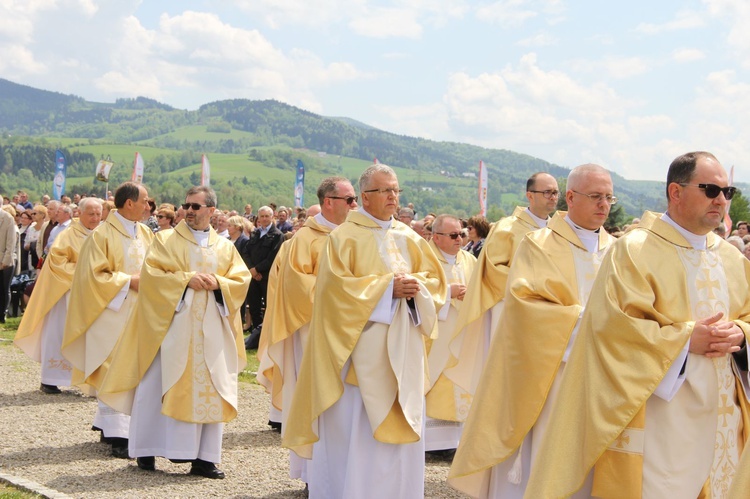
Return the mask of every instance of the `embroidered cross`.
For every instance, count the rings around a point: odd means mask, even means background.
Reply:
[[[630,443],[630,437],[629,435],[625,435],[623,431],[615,440],[616,448],[622,449],[627,445]]]
[[[723,422],[722,427],[727,427],[727,416],[733,415],[734,409],[733,405],[728,404],[727,400],[728,396],[727,394],[721,394],[722,403],[719,408],[718,412],[718,416],[723,418]]]
[[[205,399],[205,403],[207,404],[211,403],[211,399],[213,398],[213,393],[211,393],[210,389],[210,385],[205,385],[205,390],[201,392],[199,392],[199,398],[203,398]]]
[[[710,278],[710,273],[709,269],[702,269],[702,272],[705,278],[703,279],[699,279],[696,283],[696,287],[698,291],[703,291],[701,290],[707,289],[708,297],[710,299],[715,299],[714,288],[720,289],[720,284],[718,280]]]

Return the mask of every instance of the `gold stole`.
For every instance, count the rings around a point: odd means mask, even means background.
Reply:
[[[202,290],[196,291],[188,287],[182,308],[175,314],[171,325],[161,347],[162,369],[162,413],[174,419],[194,423],[216,423],[230,420],[237,414],[237,376],[239,369],[233,333],[227,318],[220,314],[212,291]],[[218,268],[218,260],[214,246],[202,247],[190,243],[189,253],[190,267],[197,272],[215,274]]]

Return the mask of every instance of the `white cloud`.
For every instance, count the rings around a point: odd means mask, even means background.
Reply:
[[[539,34],[517,41],[515,45],[526,47],[538,47],[555,45],[558,41],[557,37],[548,33],[539,33]]]
[[[703,15],[698,12],[688,10],[684,10],[677,13],[674,19],[661,24],[645,23],[640,23],[635,29],[639,32],[651,35],[677,30],[692,29],[705,26],[705,20]]]
[[[500,0],[495,2],[481,6],[476,11],[476,16],[479,20],[499,24],[503,26],[517,26],[522,24],[528,20],[537,17],[539,14],[538,10],[531,8],[529,0]]]
[[[600,64],[612,79],[624,79],[643,74],[649,69],[648,63],[641,57],[634,56],[632,57],[607,57],[602,60]]]
[[[347,19],[351,15],[360,11],[366,0],[307,0],[303,1],[295,0],[235,0],[234,5],[247,13],[259,16],[270,27],[277,29],[289,25],[302,25],[318,27],[324,26]]]
[[[706,55],[705,52],[699,49],[691,48],[683,48],[672,51],[672,58],[675,62],[682,63],[694,62],[695,61],[705,59]]]
[[[349,22],[349,26],[353,32],[361,36],[376,38],[388,38],[395,37],[416,39],[421,37],[424,29],[417,19],[417,12],[409,9],[395,8],[375,8],[366,10],[362,15],[355,18]]]

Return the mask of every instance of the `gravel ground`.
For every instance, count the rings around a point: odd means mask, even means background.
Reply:
[[[94,398],[83,397],[76,389],[65,389],[61,395],[46,395],[39,390],[40,368],[18,349],[7,342],[0,342],[0,462],[0,473],[30,480],[73,497],[90,498],[154,497],[304,498],[304,483],[288,477],[288,452],[280,447],[280,436],[267,427],[269,399],[260,386],[241,382],[239,416],[225,427],[221,468],[226,474],[226,480],[213,480],[187,475],[189,464],[174,464],[165,459],[157,458],[157,472],[145,472],[137,468],[134,460],[110,458],[108,446],[98,442],[98,433],[89,430],[97,406]],[[428,457],[425,478],[425,496],[431,498],[459,498],[464,496],[445,485],[449,462]]]

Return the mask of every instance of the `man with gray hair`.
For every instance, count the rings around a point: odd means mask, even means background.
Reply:
[[[505,303],[474,398],[461,440],[449,473],[448,484],[473,497],[523,497],[529,476],[534,467],[571,349],[574,345],[593,282],[605,254],[614,240],[601,228],[616,200],[610,173],[600,165],[586,164],[573,169],[568,177],[566,199],[569,209],[567,213],[558,211],[545,228],[527,233],[518,246],[508,277]],[[581,497],[590,497],[590,482],[582,493]]]
[[[309,336],[283,437],[283,444],[302,457],[310,459],[308,479],[311,498],[373,497],[424,497],[424,481],[425,337],[433,337],[437,328],[437,311],[443,306],[447,291],[443,268],[427,242],[395,218],[401,191],[395,172],[387,165],[377,164],[366,169],[359,181],[362,208],[348,213],[347,220],[328,236],[318,272]]]
[[[400,221],[410,227],[414,219],[415,215],[413,210],[407,207],[399,209],[398,217]]]
[[[258,210],[257,221],[258,225],[244,248],[243,255],[248,264],[252,279],[247,295],[247,301],[252,322],[253,329],[258,329],[262,325],[268,285],[268,276],[273,262],[284,240],[283,235],[273,222],[273,210],[268,206],[263,206]]]
[[[45,254],[49,253],[49,251],[55,239],[59,233],[70,226],[72,218],[73,210],[69,205],[61,204],[57,211],[57,224],[51,231],[48,240],[44,249]]]

